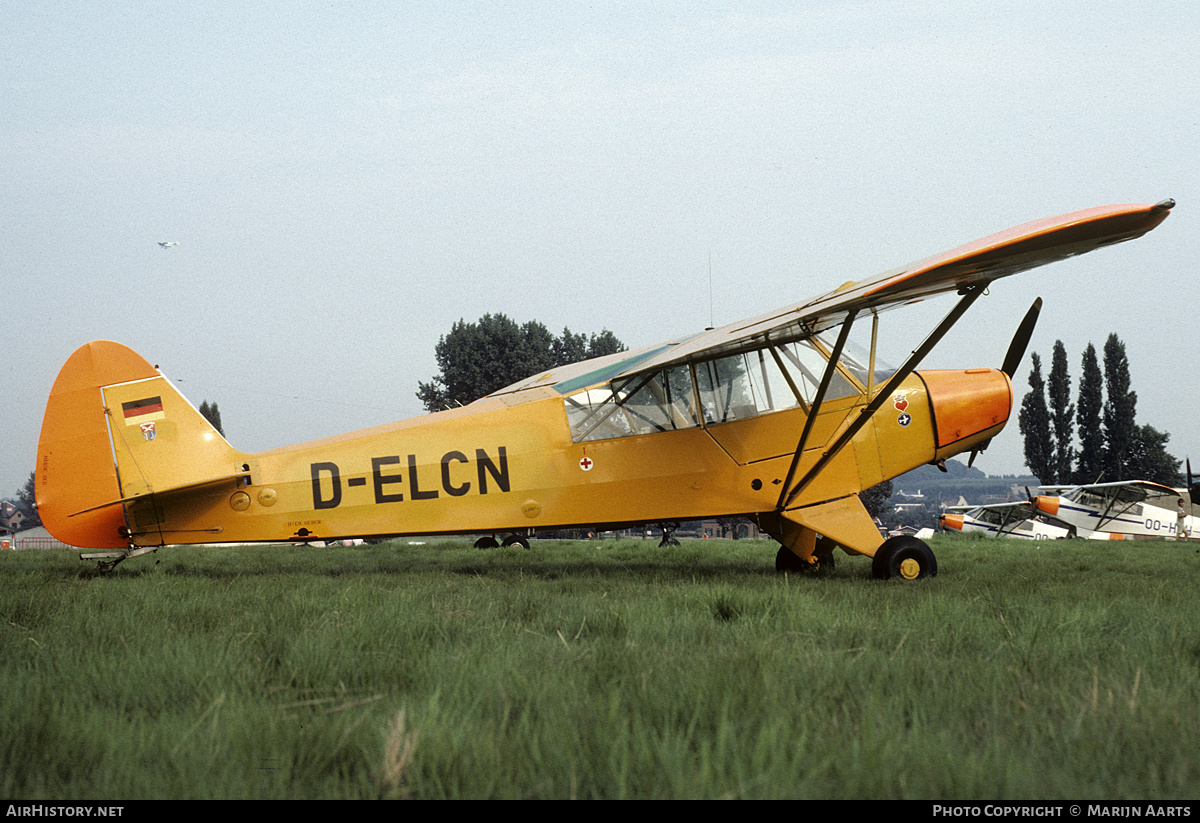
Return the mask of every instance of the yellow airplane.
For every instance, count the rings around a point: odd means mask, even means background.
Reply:
[[[460,408],[285,448],[248,454],[232,448],[156,368],[124,345],[107,341],[88,342],[68,358],[51,390],[39,442],[35,487],[40,519],[56,539],[73,546],[109,550],[81,555],[108,570],[123,560],[167,545],[275,541],[307,542],[417,534],[509,534],[508,546],[537,530],[641,524],[736,516],[749,517],[782,544],[775,563],[780,570],[820,570],[833,564],[832,549],[871,557],[875,577],[915,579],[936,574],[936,560],[926,543],[910,536],[882,540],[858,493],[924,464],[983,449],[1008,421],[1012,404],[1012,379],[1035,324],[1040,298],[1022,321],[1001,369],[916,371],[917,365],[993,280],[1142,235],[1166,219],[1174,201],[1155,204],[1106,206],[1029,223],[865,281],[850,282],[810,301],[698,334],[537,374]],[[960,299],[898,370],[888,370],[875,353],[880,311],[947,291]],[[852,326],[867,325],[871,344],[861,351],[848,342]],[[497,545],[487,536],[476,545]]]

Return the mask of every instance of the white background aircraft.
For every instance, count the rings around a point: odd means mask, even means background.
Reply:
[[[1028,501],[974,506],[951,506],[938,518],[943,530],[956,530],[962,532],[985,532],[998,536],[1045,540],[1062,538],[1070,535],[1070,529],[1037,518],[1033,504]]]
[[[1087,532],[1103,533],[1111,536],[1177,538],[1178,520],[1177,508],[1181,500],[1185,506],[1185,537],[1200,535],[1200,520],[1192,512],[1188,492],[1148,481],[1136,480],[1073,486],[1042,486],[1032,502],[1038,511],[1075,529],[1081,537]]]

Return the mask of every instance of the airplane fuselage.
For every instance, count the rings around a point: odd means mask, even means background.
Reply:
[[[750,515],[774,510],[806,415],[800,407],[729,422],[601,440],[572,442],[562,397],[552,390],[536,389],[517,396],[486,399],[467,407],[285,449],[236,456],[250,471],[241,480],[182,495],[168,493],[146,496],[127,503],[131,536],[135,545],[220,541],[326,539],[407,534],[503,532]],[[851,494],[938,458],[933,407],[921,376],[912,376],[897,394],[904,409],[871,420],[825,470],[822,483],[804,491],[792,504],[795,509]],[[821,456],[821,448],[862,406],[861,396],[826,403],[798,468],[801,474]],[[149,451],[166,443],[130,440],[134,450]],[[956,445],[966,449],[975,442],[956,439]]]
[[[1145,502],[1120,502],[1116,503],[1085,491],[1077,491],[1063,496],[1043,495],[1034,498],[1038,509],[1050,516],[1075,528],[1080,536],[1090,533],[1173,539],[1178,538],[1179,520],[1175,510]],[[1200,519],[1188,513],[1183,520],[1185,530],[1189,536],[1199,535]]]

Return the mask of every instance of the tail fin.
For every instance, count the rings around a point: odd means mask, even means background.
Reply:
[[[130,545],[125,505],[151,495],[245,474],[247,467],[238,453],[156,368],[129,348],[111,341],[93,341],[77,349],[62,367],[48,400],[39,442],[35,486],[40,519],[54,537],[69,545],[93,548],[124,548]]]

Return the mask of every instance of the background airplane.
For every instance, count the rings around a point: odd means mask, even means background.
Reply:
[[[1110,536],[1114,539],[1140,537],[1178,538],[1199,535],[1200,519],[1193,514],[1189,492],[1149,481],[1135,480],[1072,486],[1042,486],[1032,500],[1037,511],[1064,523],[1081,533],[1093,532]],[[1179,535],[1178,507],[1181,500],[1185,508],[1184,527],[1187,534]]]
[[[998,536],[1043,540],[1064,538],[1072,534],[1069,528],[1039,520],[1035,506],[1028,500],[1008,503],[973,506],[949,506],[939,517],[939,523],[944,530],[966,532],[983,532]]]
[[[903,535],[883,541],[858,492],[924,464],[983,449],[1006,425],[1012,406],[1012,379],[1034,328],[1040,298],[1021,322],[1000,368],[916,371],[923,358],[996,279],[1143,235],[1167,218],[1174,201],[1156,203],[1106,206],[1024,224],[939,255],[742,322],[532,376],[464,407],[308,443],[251,454],[234,450],[151,363],[118,342],[94,341],[79,348],[65,363],[50,393],[39,443],[35,485],[40,517],[53,536],[70,545],[112,550],[82,557],[102,560],[102,568],[169,544],[331,540],[402,535],[508,533],[510,543],[535,530],[658,523],[732,516],[749,517],[781,543],[775,566],[782,570],[816,571],[833,564],[833,548],[871,558],[875,577],[916,579],[936,574],[937,562],[925,541]],[[899,368],[886,368],[876,351],[881,311],[944,293],[956,293],[957,301]],[[848,343],[856,324],[868,328],[871,343],[859,353]]]

